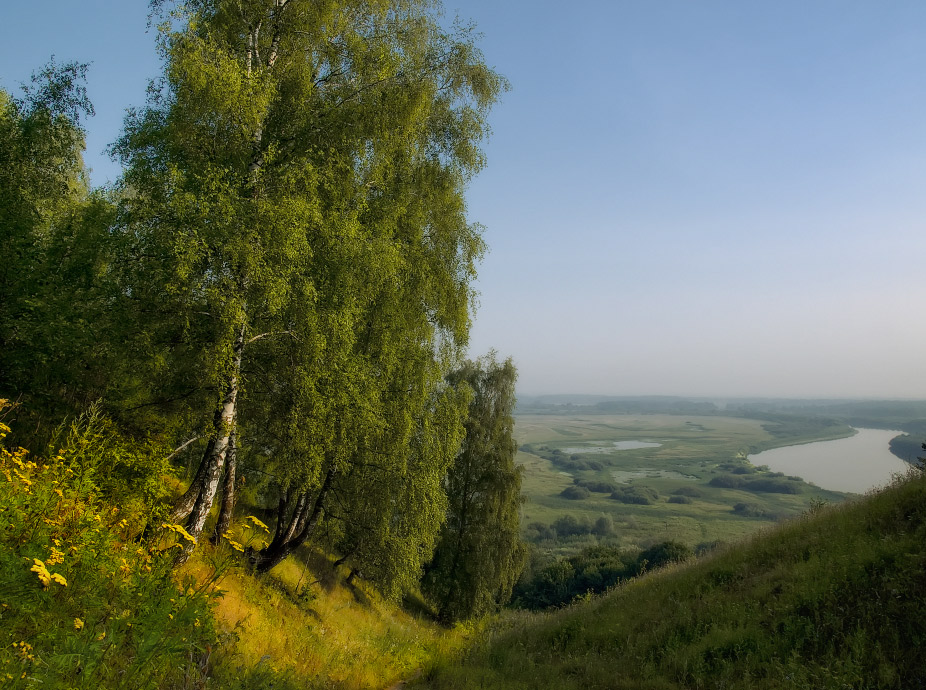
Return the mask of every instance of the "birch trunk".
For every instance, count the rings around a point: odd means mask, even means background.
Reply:
[[[198,540],[203,531],[206,520],[213,505],[226,456],[231,443],[236,415],[239,380],[244,344],[244,327],[242,326],[237,334],[231,369],[218,417],[219,423],[215,431],[215,441],[203,476],[201,489],[187,521],[186,528],[190,535]],[[180,560],[185,560],[193,548],[187,548]]]
[[[214,435],[209,441],[194,477],[185,493],[178,499],[168,517],[168,521],[175,524],[185,519],[190,515],[198,498],[201,493],[209,461],[212,456],[215,443]],[[220,412],[217,412],[214,422],[214,427],[220,423]]]
[[[235,486],[237,458],[236,431],[232,431],[229,445],[226,455],[224,480],[223,480],[221,508],[213,535],[210,540],[213,545],[218,545],[229,528],[236,500]]]

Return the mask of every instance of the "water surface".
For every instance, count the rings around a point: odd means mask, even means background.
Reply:
[[[601,445],[599,441],[591,445],[571,447],[562,449],[563,452],[573,454],[591,454],[610,453],[614,451],[643,449],[661,447],[661,443],[655,442],[631,440],[613,442],[609,445]]]
[[[755,466],[766,465],[772,470],[798,476],[823,488],[838,491],[861,493],[889,482],[893,474],[905,472],[909,465],[889,452],[889,440],[903,432],[897,431],[870,429],[858,429],[856,435],[847,438],[772,449],[749,457],[750,462]]]

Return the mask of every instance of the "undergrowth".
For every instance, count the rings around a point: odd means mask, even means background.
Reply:
[[[162,449],[123,439],[105,417],[94,409],[58,430],[52,452],[37,458],[25,450],[0,447],[0,688],[219,688],[231,690],[341,688],[348,690],[374,690],[413,676],[435,656],[451,656],[479,630],[476,623],[449,630],[435,623],[424,605],[397,608],[360,580],[348,585],[343,574],[327,555],[304,547],[265,576],[252,573],[243,552],[267,539],[267,527],[253,515],[238,519],[219,547],[201,545],[183,567],[176,569],[175,552],[189,537],[181,526],[163,523],[169,488],[176,488]],[[0,442],[11,430],[0,422]]]
[[[120,509],[105,501],[100,487],[114,475],[104,476],[98,461],[115,453],[127,458],[131,452],[107,434],[93,414],[75,421],[58,439],[62,448],[50,457],[32,459],[27,450],[0,447],[0,685],[6,688],[191,688],[202,684],[211,650],[218,640],[211,613],[216,572],[205,578],[177,580],[171,574],[176,533],[143,544],[137,541],[144,526],[136,512]],[[143,506],[150,486],[146,485],[128,503]],[[0,442],[11,429],[0,422]]]

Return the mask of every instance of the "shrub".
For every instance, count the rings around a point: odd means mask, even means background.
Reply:
[[[614,531],[614,524],[613,520],[610,516],[604,515],[596,519],[592,532],[595,534],[601,536],[606,536],[612,534]]]
[[[703,492],[696,487],[690,486],[685,486],[677,489],[672,492],[673,495],[686,496],[694,498],[699,498],[703,496]]]
[[[694,501],[689,496],[681,495],[671,495],[668,500],[669,503],[678,504],[690,504]]]
[[[744,483],[744,479],[738,476],[728,475],[721,475],[712,478],[709,483],[710,486],[721,488],[727,488],[738,489],[743,487]]]
[[[769,493],[794,494],[798,494],[802,492],[801,485],[787,480],[773,479],[758,479],[758,478],[746,482],[743,486],[747,491]]]
[[[692,550],[686,545],[682,543],[670,540],[655,545],[643,551],[639,556],[637,560],[637,566],[640,572],[648,569],[652,569],[662,567],[671,563],[680,562],[687,560],[693,556]]]
[[[560,496],[571,500],[579,500],[587,498],[591,495],[589,490],[582,486],[572,485],[563,490],[560,494]]]
[[[167,540],[140,546],[136,541],[141,529],[117,508],[104,505],[94,479],[99,461],[93,446],[100,427],[85,419],[83,425],[75,424],[64,452],[39,462],[27,460],[28,450],[0,448],[0,504],[3,508],[3,529],[0,533],[0,580],[3,584],[0,621],[0,678],[6,678],[6,688],[24,688],[28,686],[88,688],[111,687],[158,688],[198,682],[208,647],[216,642],[210,607],[212,581],[196,587],[191,579],[178,584],[173,579],[173,540],[182,538],[182,528],[174,527]],[[0,423],[0,441],[10,430]]]
[[[588,517],[583,516],[581,520],[572,515],[564,515],[554,521],[552,527],[555,531],[557,536],[564,537],[580,535],[585,535],[591,533],[593,527]]]
[[[626,504],[649,505],[654,501],[658,499],[659,495],[655,490],[648,487],[636,486],[622,486],[617,489],[611,494],[611,498]]]
[[[533,522],[527,525],[525,535],[528,540],[532,541],[551,540],[556,538],[557,534],[555,530],[548,525],[538,522]]]
[[[574,481],[578,486],[582,486],[592,492],[601,493],[610,493],[616,490],[618,488],[615,484],[608,482],[592,480],[577,480]]]

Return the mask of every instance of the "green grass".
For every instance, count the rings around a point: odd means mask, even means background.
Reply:
[[[433,688],[651,688],[914,688],[926,684],[926,662],[921,651],[926,639],[926,479],[917,475],[871,496],[815,511],[704,559],[640,577],[605,596],[546,614],[510,613],[499,620],[491,634],[458,658],[443,661],[427,671],[417,686]]]
[[[710,479],[729,474],[722,466],[763,448],[850,435],[848,427],[828,427],[811,440],[804,425],[793,426],[793,436],[776,427],[777,435],[768,432],[769,421],[709,416],[651,415],[520,415],[516,417],[516,437],[522,447],[529,446],[533,452],[520,452],[517,460],[524,468],[522,490],[527,499],[522,511],[522,528],[536,522],[551,525],[557,518],[567,514],[593,521],[601,515],[610,515],[616,526],[614,535],[602,539],[587,535],[536,543],[535,547],[550,555],[568,555],[599,542],[626,548],[639,548],[670,538],[693,546],[712,541],[736,541],[785,518],[799,515],[815,501],[840,502],[847,495],[802,483],[798,494],[767,493],[710,486]],[[594,492],[586,499],[572,500],[559,496],[575,479],[646,486],[659,492],[659,498],[650,505],[623,504],[610,498],[608,494]],[[555,450],[604,464],[601,469],[567,469],[550,461]],[[627,440],[658,442],[661,447],[600,453],[594,449]],[[702,495],[687,503],[669,503],[672,492],[683,487],[697,487]],[[751,504],[762,517],[748,517],[732,512],[738,503]]]

